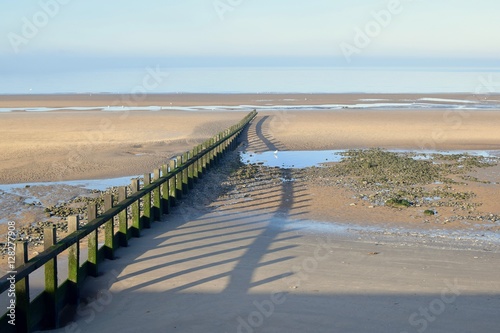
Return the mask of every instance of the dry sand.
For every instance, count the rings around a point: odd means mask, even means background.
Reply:
[[[224,172],[219,171],[208,177],[165,221],[144,232],[142,239],[132,240],[130,248],[119,250],[117,260],[104,262],[101,277],[87,281],[83,292],[84,300],[72,324],[60,332],[149,331],[205,332],[419,332],[494,332],[499,325],[500,291],[499,277],[500,249],[462,242],[452,237],[437,243],[431,233],[389,234],[364,228],[371,215],[369,209],[352,209],[344,221],[326,208],[315,194],[322,189],[297,187],[293,181],[252,193],[236,193],[219,196],[217,183],[224,180]],[[143,173],[175,152],[192,147],[194,140],[201,140],[241,118],[241,112],[131,112],[124,122],[117,113],[60,111],[43,113],[0,113],[2,182],[109,177]],[[320,149],[364,147],[419,148],[424,139],[428,149],[500,149],[500,135],[495,126],[500,121],[500,112],[473,111],[446,115],[446,111],[383,111],[344,110],[331,112],[262,112],[248,133],[249,148],[256,151],[294,149]],[[150,96],[142,105],[169,105],[174,99],[180,105],[251,104],[257,100],[314,99],[311,104],[354,102],[359,98],[388,98],[363,95],[274,96],[250,95],[225,97],[201,95],[190,96],[187,102],[178,96]],[[116,97],[102,96],[91,98],[61,96],[59,100],[22,100],[25,106],[63,106],[106,105]],[[88,143],[88,136],[100,137],[74,169],[68,161],[68,153],[80,144]],[[94,131],[102,118],[111,120],[114,130]],[[21,106],[19,97],[3,98],[1,105],[8,107]],[[54,160],[67,166],[63,175],[52,169]],[[346,224],[318,223],[313,219]],[[395,98],[420,98],[416,96],[395,96]],[[148,122],[148,131],[139,131]],[[152,154],[151,158],[136,154]],[[454,95],[441,98],[458,98]]]

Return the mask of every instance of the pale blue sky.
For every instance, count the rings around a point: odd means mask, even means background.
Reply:
[[[145,0],[141,1],[119,0],[48,0],[24,1],[1,1],[0,6],[0,57],[2,70],[14,70],[34,66],[34,56],[48,66],[64,67],[78,64],[82,66],[105,66],[110,62],[124,66],[136,64],[143,65],[151,59],[169,59],[177,65],[274,64],[350,66],[369,63],[420,64],[434,63],[456,65],[485,66],[500,65],[500,44],[497,39],[500,28],[500,0],[401,0],[396,13],[371,37],[369,45],[355,45],[356,28],[364,29],[377,26],[373,13],[387,9],[391,1],[365,0],[176,0]],[[356,52],[350,54],[348,63],[340,45],[350,45],[356,48]],[[40,26],[34,33],[26,28],[27,22],[36,23]],[[228,3],[237,4],[227,11],[217,12],[215,4],[227,9]],[[42,4],[53,4],[44,9]],[[59,8],[52,7],[55,2]]]

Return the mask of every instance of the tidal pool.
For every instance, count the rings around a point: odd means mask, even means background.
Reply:
[[[330,162],[340,162],[345,158],[342,154],[349,150],[315,150],[311,151],[268,151],[256,153],[254,152],[240,152],[241,161],[246,164],[257,164],[269,167],[292,168],[304,168],[316,166],[318,167]],[[489,151],[471,150],[467,151],[463,150],[458,151],[418,150],[385,150],[389,152],[400,153],[411,153],[416,155],[412,158],[419,159],[431,159],[433,154],[451,155],[456,154],[467,154],[473,156],[479,156],[494,159],[500,158],[500,151]]]

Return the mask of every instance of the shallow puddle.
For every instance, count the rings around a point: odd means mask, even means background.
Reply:
[[[269,151],[260,153],[246,152],[241,152],[241,161],[246,164],[259,164],[270,167],[293,168],[304,168],[314,166],[318,166],[323,163],[334,162],[340,162],[344,157],[340,154],[346,151],[344,150],[331,150],[327,151]]]
[[[32,187],[39,186],[56,186],[61,185],[77,187],[85,189],[105,191],[107,189],[111,187],[124,186],[131,184],[131,179],[140,177],[138,176],[129,176],[127,177],[121,177],[104,179],[82,180],[69,181],[47,182],[18,183],[16,184],[0,184],[0,195],[3,190],[3,192],[12,193],[19,189]]]
[[[340,162],[345,157],[341,155],[348,150],[316,150],[314,151],[268,151],[256,153],[254,152],[242,152],[240,155],[241,161],[246,164],[256,164],[269,167],[292,168],[305,168],[314,166],[319,167],[330,162]],[[449,151],[427,150],[385,150],[389,152],[402,153],[411,153],[416,155],[412,158],[419,159],[431,159],[433,154],[451,155],[456,154],[467,154],[473,156],[479,156],[493,159],[500,158],[500,151],[489,151],[471,150]]]

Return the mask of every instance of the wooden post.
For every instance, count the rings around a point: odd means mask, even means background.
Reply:
[[[98,270],[98,229],[90,233],[88,237],[88,275],[90,276],[97,277],[99,273]],[[97,218],[97,206],[94,202],[88,205],[88,223]]]
[[[15,288],[16,302],[15,306],[16,324],[16,328],[17,332],[28,332],[30,327],[29,326],[29,314],[30,302],[29,279],[29,275],[23,279],[15,283]],[[16,263],[16,267],[20,267],[28,262],[28,242],[24,242],[18,241],[16,244],[15,259]]]
[[[144,195],[143,200],[143,212],[142,219],[144,228],[150,228],[151,226],[151,193],[149,193]],[[151,174],[147,172],[144,176],[144,187],[150,186],[151,182]]]
[[[203,154],[201,157],[200,155],[197,161],[198,171],[198,177],[200,180],[203,176],[203,158],[204,160]],[[200,153],[204,149],[202,145],[199,145],[198,148],[198,153]]]
[[[132,222],[131,233],[132,237],[140,237],[140,232],[142,229],[142,225],[140,217],[140,200],[138,200],[133,203],[131,208],[132,214]],[[132,194],[133,194],[137,193],[140,189],[139,179],[132,179],[131,182],[131,190]]]
[[[176,195],[176,200],[178,200],[182,198],[183,189],[182,182],[182,171],[176,174],[176,190],[177,188]],[[176,168],[178,168],[182,166],[182,160],[181,156],[177,156],[176,160]]]
[[[170,180],[169,180],[164,183],[161,186],[162,203],[161,205],[163,210],[162,211],[163,214],[169,214],[170,209],[169,194],[170,193],[169,188],[170,184]],[[162,174],[164,177],[168,175],[169,174],[168,165],[164,164],[162,167]]]
[[[172,176],[169,180],[169,199],[171,207],[174,207],[176,204],[176,176]],[[169,163],[169,172],[172,172],[176,167],[176,163],[175,159],[171,159]]]
[[[58,320],[57,297],[56,299],[58,284],[57,261],[57,255],[51,259],[44,265],[45,277],[45,293],[46,295],[44,307],[44,328],[48,328],[52,329],[58,327]],[[56,243],[56,229],[54,226],[44,227],[44,250],[48,249]]]
[[[119,222],[118,239],[119,246],[123,247],[127,247],[129,238],[128,223],[128,214],[127,209],[122,210],[118,215]],[[118,201],[121,202],[127,199],[127,188],[124,186],[118,188]]]
[[[70,281],[69,294],[69,300],[70,304],[78,305],[79,299],[79,289],[81,281],[80,270],[80,242],[78,241],[68,249],[68,280]],[[68,231],[70,234],[78,230],[79,226],[79,217],[76,215],[68,217]]]
[[[226,146],[226,140],[224,140],[223,139],[226,135],[226,131],[224,131],[221,135],[221,140],[223,140],[220,144],[220,147],[221,157],[224,155]]]
[[[209,146],[209,142],[207,142],[204,146],[204,148],[206,151],[203,157],[203,172],[205,175],[209,168],[209,151],[207,150]]]
[[[187,173],[188,181],[188,189],[190,190],[194,188],[194,162],[191,161],[191,162],[188,167]],[[190,160],[193,156],[193,151],[187,153],[187,159]]]
[[[207,151],[205,167],[207,171],[209,170],[211,166],[212,152],[211,147],[212,143],[212,139],[210,139],[207,144],[207,147],[208,151]]]
[[[184,153],[181,157],[182,165],[186,167],[184,169],[182,172],[182,191],[184,195],[188,194],[189,190],[188,170],[188,166],[186,165],[188,158],[188,153]]]
[[[226,143],[226,151],[229,150],[230,150],[231,137],[230,135],[231,133],[228,129],[226,135],[227,136]]]
[[[115,259],[114,251],[115,251],[117,247],[115,239],[114,221],[114,217],[113,217],[105,223],[105,237],[104,252],[104,256],[106,259],[113,260]],[[113,208],[113,201],[114,199],[112,194],[106,194],[104,197],[104,210],[107,211]]]
[[[203,148],[204,152],[202,158],[202,174],[206,174],[208,167],[208,154],[210,154],[206,151],[205,150],[207,149],[208,145],[204,145]]]
[[[221,135],[219,134],[218,133],[215,139],[216,148],[215,149],[215,162],[217,165],[220,159],[220,139]]]
[[[199,146],[195,146],[192,151],[192,158],[196,158],[192,165],[193,180],[194,184],[198,182],[199,177],[198,176],[199,168],[198,164],[199,160],[198,155],[199,150],[198,149]]]
[[[210,168],[214,165],[214,159],[215,155],[214,148],[213,146],[215,141],[213,137],[210,141],[210,149],[209,158],[209,162],[208,164]]]
[[[162,210],[161,203],[161,190],[159,185],[157,185],[157,186],[153,191],[153,212],[154,220],[157,221],[161,221],[161,214]],[[156,182],[160,179],[161,175],[161,169],[155,169],[154,172],[154,182]]]

